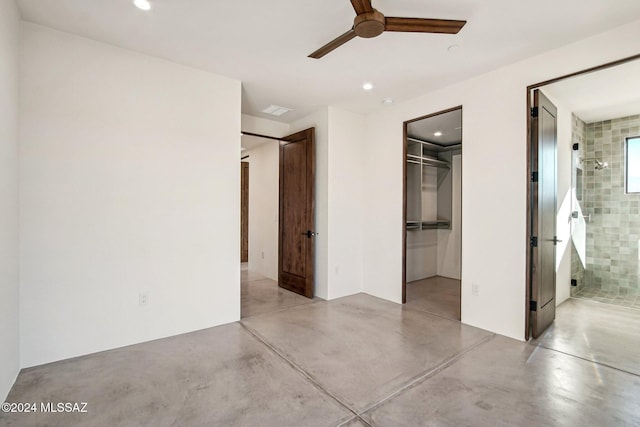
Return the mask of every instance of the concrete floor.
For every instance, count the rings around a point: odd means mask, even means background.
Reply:
[[[259,274],[248,270],[246,264],[243,264],[241,270],[241,318],[245,318],[281,310],[304,304],[312,303],[315,299],[310,299],[282,288],[278,287],[277,282]]]
[[[535,342],[539,346],[574,355],[590,361],[596,362],[600,365],[609,366],[640,376],[640,310],[633,309],[579,299],[571,298],[563,303],[558,309],[557,317],[553,325]]]
[[[413,308],[450,319],[455,320],[460,320],[461,316],[460,309],[460,280],[453,279],[437,276],[407,283],[407,307]]]
[[[246,319],[241,322],[23,370],[7,400],[11,402],[88,402],[87,414],[0,414],[0,425],[15,426],[377,426],[640,426],[640,359],[637,354],[640,326],[640,312],[632,310],[616,313],[601,305],[573,299],[559,307],[557,324],[535,343],[521,343],[413,308],[405,307],[362,294],[331,301],[320,301]],[[597,329],[599,323],[614,322],[609,331]],[[567,325],[583,325],[584,329],[572,329]],[[624,338],[614,339],[622,331]]]

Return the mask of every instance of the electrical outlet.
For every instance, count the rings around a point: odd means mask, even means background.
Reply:
[[[148,304],[148,294],[146,293],[140,293],[139,296],[139,306],[147,306]]]
[[[479,296],[480,290],[480,286],[477,284],[472,284],[472,295],[475,296]]]

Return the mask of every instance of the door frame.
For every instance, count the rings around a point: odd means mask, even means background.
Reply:
[[[266,139],[278,142],[278,170],[279,176],[278,181],[278,252],[277,256],[278,262],[278,287],[281,287],[280,273],[282,269],[282,238],[283,230],[281,197],[283,184],[282,179],[283,168],[282,155],[282,146],[294,142],[302,136],[306,136],[309,141],[310,153],[307,159],[307,167],[314,178],[316,174],[315,126],[283,137],[276,137],[248,131],[241,131],[241,135],[243,135]],[[307,264],[313,266],[306,274],[307,283],[305,296],[309,298],[315,298],[315,236],[320,233],[312,232],[313,242],[311,246],[311,251],[308,251],[306,258]],[[310,209],[311,221],[315,228],[315,208],[316,204],[315,183],[315,178],[313,179],[314,185],[308,186],[307,197],[307,205]],[[240,187],[242,182],[242,164],[250,155],[245,155],[241,157],[241,172],[238,176]]]
[[[527,203],[526,210],[526,263],[525,310],[525,340],[529,340],[531,328],[531,316],[530,305],[532,290],[531,271],[532,265],[531,261],[534,250],[537,252],[540,247],[536,248],[531,246],[531,239],[532,235],[531,220],[536,211],[537,206],[532,205],[532,191],[531,180],[534,161],[537,165],[537,153],[532,153],[532,117],[531,113],[532,109],[532,99],[531,95],[534,89],[540,89],[550,84],[575,77],[611,68],[640,59],[640,53],[632,56],[585,69],[530,85],[526,89],[526,121],[527,125],[526,156],[527,167],[526,176],[527,185],[526,196]]]
[[[241,159],[241,263],[248,262],[248,248],[249,242],[248,243],[249,216],[249,169],[250,171],[249,163]],[[244,255],[246,250],[246,256]]]
[[[406,272],[407,250],[407,240],[406,235],[407,231],[406,227],[407,217],[407,153],[408,149],[407,132],[408,124],[418,121],[458,110],[462,111],[462,119],[464,122],[464,110],[462,104],[457,106],[430,114],[418,117],[410,120],[404,121],[403,126],[402,178],[402,229],[402,276],[401,280],[402,290],[402,304],[406,304],[406,295],[407,283]],[[462,299],[460,296],[460,312],[462,318]],[[461,269],[464,260],[461,259]],[[461,196],[461,210],[463,201]],[[464,150],[462,150],[462,156],[464,156]],[[461,231],[461,241],[463,236]],[[460,286],[462,286],[462,280]],[[464,123],[463,130],[464,132]],[[461,246],[462,249],[462,241]]]

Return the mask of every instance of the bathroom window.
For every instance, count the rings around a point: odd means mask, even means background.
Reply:
[[[626,138],[625,143],[625,185],[626,193],[640,193],[640,136],[638,137],[634,137]]]

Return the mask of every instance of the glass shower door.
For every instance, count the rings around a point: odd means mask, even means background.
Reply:
[[[584,197],[585,193],[585,172],[580,160],[582,158],[583,144],[578,144],[579,150],[572,150],[572,174],[571,197],[571,275],[572,282],[571,295],[573,296],[585,287],[585,283],[587,224],[590,218],[586,208]]]

